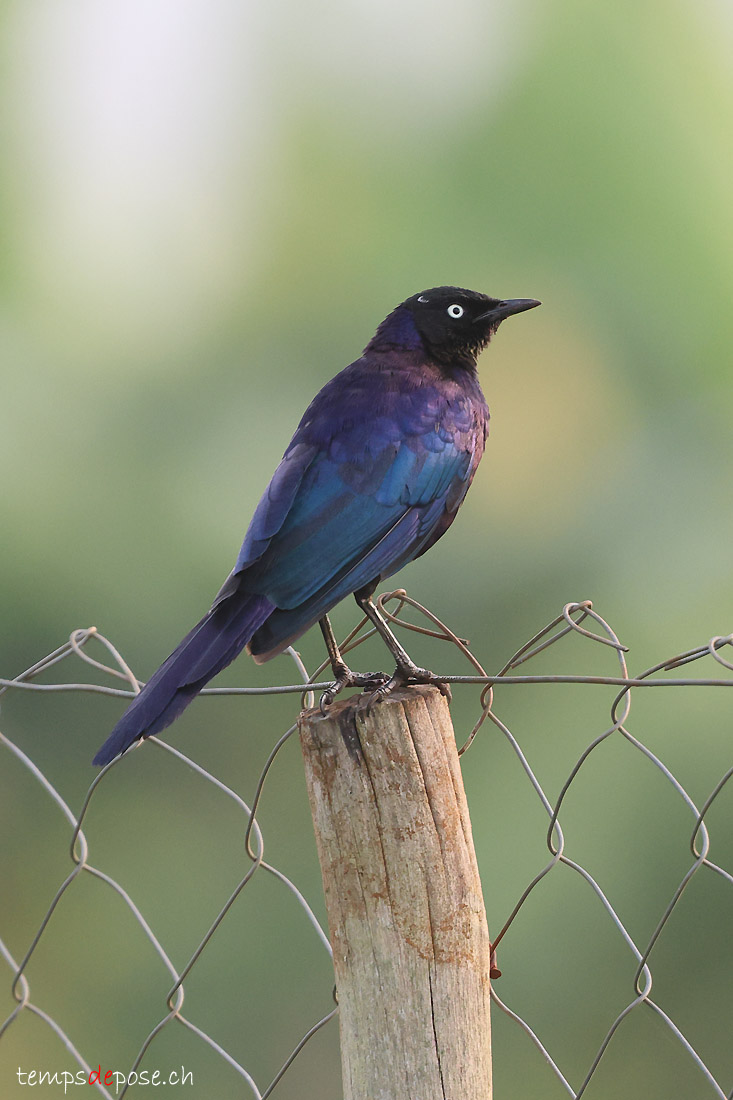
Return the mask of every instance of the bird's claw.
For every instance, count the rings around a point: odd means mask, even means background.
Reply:
[[[361,687],[367,695],[362,708],[368,714],[372,706],[388,697],[398,687],[413,684],[431,684],[437,687],[450,703],[452,696],[450,686],[430,671],[410,663],[398,665],[390,678],[383,672],[363,673],[355,673],[345,665],[334,666],[335,681],[322,693],[319,703],[319,708],[322,716],[326,717],[328,709],[340,692],[349,687]]]
[[[348,687],[361,687],[366,691],[373,688],[379,689],[389,678],[384,672],[356,673],[345,666],[339,669],[334,683],[322,693],[319,703],[320,714],[325,717],[329,708],[339,693]]]
[[[413,684],[431,684],[437,687],[450,704],[452,697],[452,693],[449,685],[440,679],[432,672],[414,665],[398,666],[392,676],[384,683],[379,685],[370,695],[366,703],[366,712],[370,710],[373,705],[382,701],[386,698],[398,687]]]

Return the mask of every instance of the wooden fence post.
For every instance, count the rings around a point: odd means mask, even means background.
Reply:
[[[325,718],[316,709],[301,714],[300,734],[326,899],[339,1005],[344,1100],[490,1100],[489,937],[463,785],[447,701],[435,687],[401,688],[367,712],[362,695],[333,704]]]

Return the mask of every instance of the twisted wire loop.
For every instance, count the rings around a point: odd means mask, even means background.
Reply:
[[[733,634],[713,637],[706,643],[664,660],[632,677],[628,674],[627,648],[588,600],[566,604],[560,613],[516,651],[496,674],[488,674],[465,640],[459,637],[429,609],[400,589],[381,594],[376,602],[392,625],[447,643],[473,670],[473,674],[439,674],[447,683],[479,686],[478,715],[459,753],[466,754],[487,719],[505,737],[547,819],[546,844],[550,858],[517,898],[492,944],[493,950],[512,933],[512,926],[529,897],[560,863],[574,871],[596,899],[635,963],[632,996],[610,1025],[582,1081],[572,1085],[529,1022],[503,1001],[492,986],[492,1002],[529,1037],[568,1096],[582,1097],[623,1020],[643,1006],[664,1023],[668,1031],[706,1079],[712,1096],[730,1097],[680,1028],[652,997],[652,953],[690,881],[705,869],[733,887],[733,874],[710,859],[710,836],[705,818],[733,776],[733,765],[721,776],[700,808],[666,764],[628,729],[632,691],[638,688],[695,686],[733,687],[733,678],[671,678],[669,672],[711,657],[725,672],[733,672],[733,662],[722,654],[733,647]],[[648,942],[637,944],[595,877],[584,867],[567,856],[560,816],[567,795],[586,763],[602,743],[615,736],[621,737],[662,774],[689,813],[691,862],[662,912]],[[81,1052],[54,1017],[32,1000],[27,970],[30,961],[47,932],[61,898],[83,873],[103,883],[125,903],[172,982],[160,1019],[143,1039],[127,1077],[138,1069],[158,1034],[175,1022],[209,1046],[244,1081],[255,1100],[269,1098],[308,1041],[338,1013],[338,1006],[328,1008],[306,1032],[263,1089],[248,1070],[211,1035],[184,1014],[185,982],[240,896],[256,874],[269,873],[294,900],[325,952],[332,953],[328,938],[301,891],[282,871],[264,859],[264,837],[256,816],[264,795],[265,785],[280,750],[298,728],[294,723],[276,741],[259,776],[251,807],[235,790],[194,760],[155,736],[148,739],[158,749],[186,764],[196,776],[232,802],[241,814],[244,852],[250,863],[184,966],[178,970],[138,906],[121,883],[89,862],[89,845],[82,826],[91,803],[119,758],[102,769],[91,782],[77,816],[37,763],[1,732],[0,745],[15,757],[56,806],[70,827],[70,869],[52,896],[38,929],[30,931],[26,951],[18,961],[0,938],[0,954],[8,966],[15,1008],[0,1025],[0,1037],[26,1012],[44,1021],[87,1075],[92,1071]],[[496,688],[552,683],[618,686],[611,708],[610,724],[591,740],[572,767],[554,801],[545,793],[517,737],[495,710]],[[94,627],[73,630],[68,641],[12,679],[0,679],[0,695],[12,690],[47,692],[86,692],[132,698],[142,686],[116,647]],[[619,675],[518,675],[514,671],[572,634],[589,644],[615,653]],[[288,650],[299,677],[298,683],[257,688],[206,688],[201,695],[300,695],[301,706],[313,706],[316,691],[325,689],[330,682],[318,680],[328,666],[326,661],[310,675],[297,652]],[[38,677],[71,657],[122,686],[83,682],[38,683]],[[358,647],[376,632],[362,619],[339,647],[344,654]],[[104,661],[88,651],[92,642],[102,648]],[[103,1096],[111,1095],[100,1081],[93,1085]],[[422,617],[419,623],[405,616],[411,613]],[[125,1096],[128,1083],[116,1095]]]

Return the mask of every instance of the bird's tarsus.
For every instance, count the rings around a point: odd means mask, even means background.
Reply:
[[[355,673],[348,667],[343,659],[328,616],[324,615],[319,621],[320,626],[327,649],[334,677],[334,683],[322,694],[319,705],[320,712],[325,718],[328,708],[340,692],[349,687],[361,687],[365,690],[377,688],[389,679],[387,675],[381,672],[365,673]]]

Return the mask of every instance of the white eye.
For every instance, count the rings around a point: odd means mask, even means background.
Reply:
[[[418,297],[417,301],[421,303],[427,303],[428,299],[423,295],[422,295]]]
[[[465,310],[460,305],[456,304],[452,304],[447,308],[447,312],[452,318],[457,319],[463,316]]]

